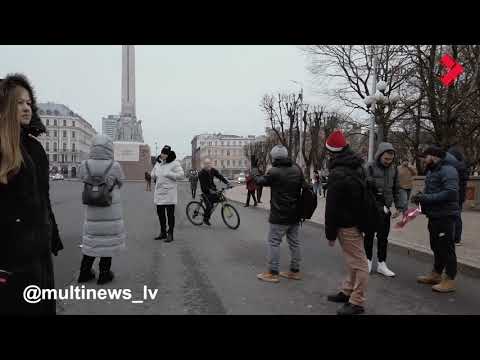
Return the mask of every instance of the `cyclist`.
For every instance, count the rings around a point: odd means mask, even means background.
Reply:
[[[195,198],[198,181],[198,171],[195,169],[191,169],[189,173],[189,178],[191,187],[192,197],[193,198]]]
[[[230,187],[231,186],[227,179],[222,176],[218,170],[212,167],[211,161],[209,158],[205,158],[203,162],[203,166],[202,170],[198,173],[198,178],[200,182],[200,185],[206,205],[206,208],[204,218],[204,223],[210,226],[211,224],[209,221],[211,215],[211,211],[215,203],[219,201],[217,190],[214,181],[215,177]]]

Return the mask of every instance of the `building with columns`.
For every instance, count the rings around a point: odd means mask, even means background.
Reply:
[[[222,173],[226,177],[233,178],[244,172],[250,168],[250,160],[244,155],[244,146],[252,142],[257,138],[253,135],[245,136],[219,134],[201,134],[194,137],[191,142],[192,148],[192,168],[199,170],[201,167],[201,161],[208,156],[212,161],[214,167]]]
[[[50,102],[38,104],[38,113],[47,130],[46,134],[42,134],[38,139],[41,143],[45,150],[49,159],[50,167],[50,171],[53,173],[61,172],[65,177],[76,177],[80,163],[88,158],[93,138],[97,133],[90,123],[74,112],[65,105]]]

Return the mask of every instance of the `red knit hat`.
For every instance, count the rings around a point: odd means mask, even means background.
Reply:
[[[343,150],[347,145],[346,139],[342,131],[341,130],[337,130],[333,132],[332,132],[326,141],[326,147],[329,151],[334,152],[339,152]]]

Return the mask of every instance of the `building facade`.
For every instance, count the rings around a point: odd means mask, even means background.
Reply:
[[[107,117],[103,117],[102,120],[102,134],[109,137],[109,138],[113,140],[118,121],[121,117],[118,115],[108,115]]]
[[[250,168],[250,160],[245,155],[244,150],[244,146],[254,141],[257,137],[250,135],[245,137],[234,135],[226,135],[220,134],[203,134],[195,136],[192,141],[192,168],[199,170],[201,167],[201,161],[207,157],[211,159],[213,166],[222,173],[225,177],[233,178],[244,172]]]
[[[192,157],[190,156],[185,156],[181,161],[181,165],[186,175],[191,170],[192,166]]]
[[[39,109],[38,113],[47,130],[46,134],[42,134],[38,139],[46,151],[49,160],[51,173],[55,173],[59,172],[68,177],[76,177],[80,163],[88,158],[93,138],[97,133],[90,123],[64,105],[49,102],[38,104]]]

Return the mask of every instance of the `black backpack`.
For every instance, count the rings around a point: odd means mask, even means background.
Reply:
[[[82,200],[85,205],[101,207],[107,207],[112,205],[112,193],[114,185],[106,176],[112,167],[114,162],[113,159],[104,172],[102,176],[92,176],[88,164],[88,159],[85,163],[87,173],[87,177],[84,181],[84,187],[82,195]]]
[[[298,203],[298,210],[300,219],[303,223],[306,219],[311,219],[317,207],[317,196],[313,189],[313,186],[306,182],[303,176],[303,172],[299,166],[301,173],[302,181],[301,192],[300,197]]]
[[[377,202],[375,193],[375,189],[370,186],[366,180],[365,173],[362,178],[359,174],[350,174],[351,177],[361,185],[362,190],[361,203],[359,207],[359,212],[360,222],[358,226],[361,232],[366,233],[372,233],[377,231],[379,227],[380,223],[381,215]]]

